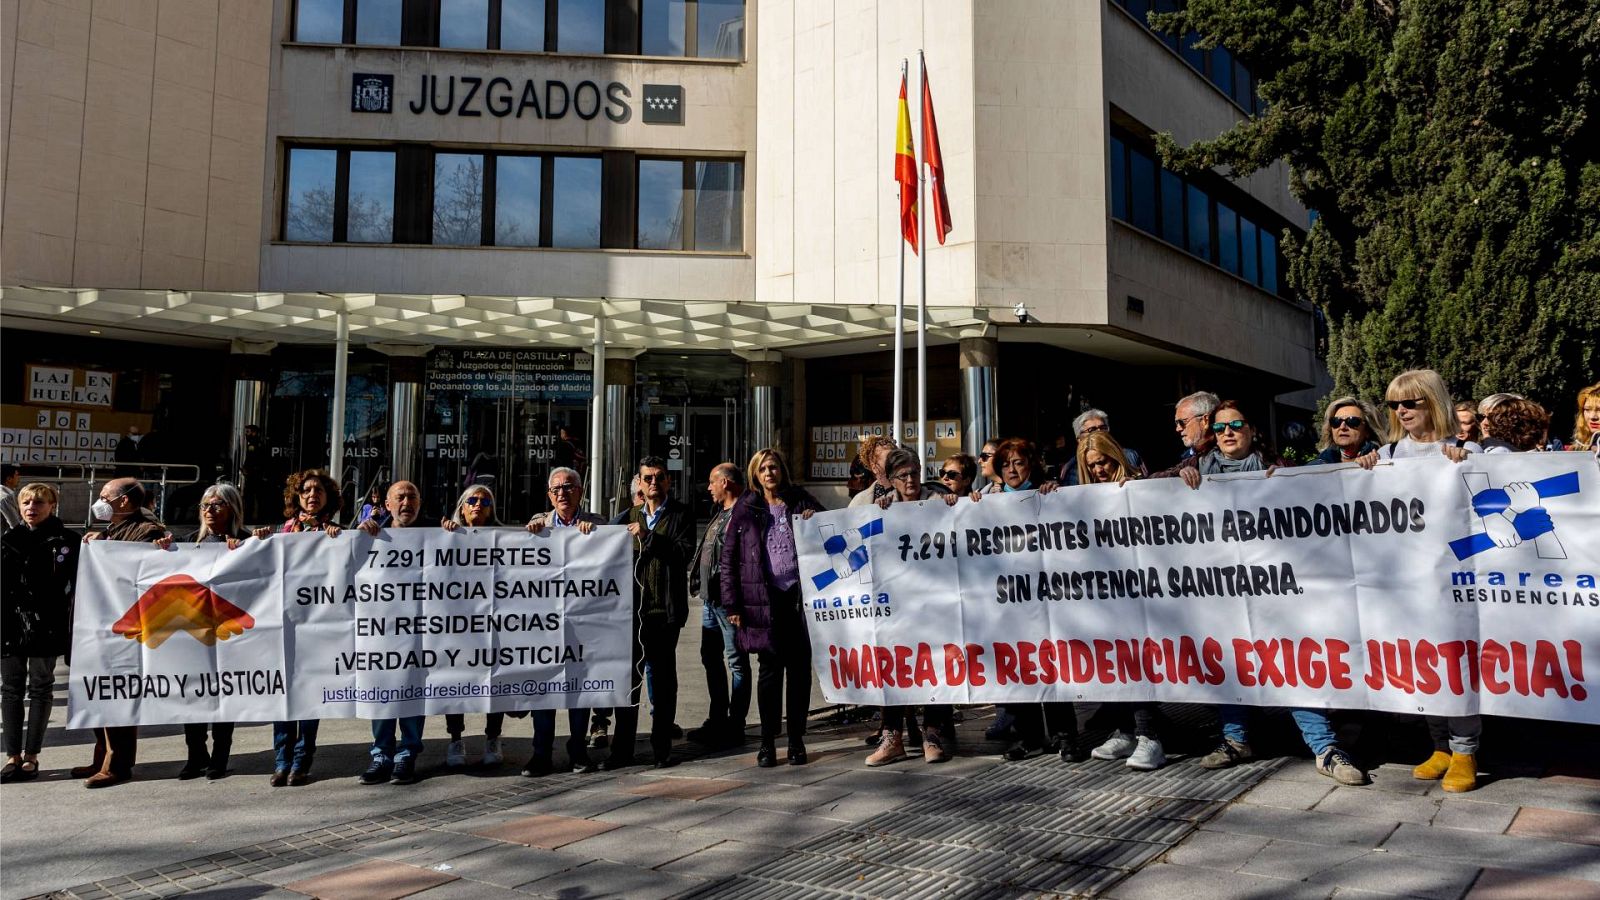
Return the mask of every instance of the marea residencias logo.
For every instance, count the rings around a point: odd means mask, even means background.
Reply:
[[[242,634],[255,625],[254,617],[186,574],[176,574],[156,582],[113,624],[110,630],[153,650],[177,633],[186,632],[206,646],[214,646],[218,640],[227,640]]]
[[[1450,541],[1449,545],[1458,561],[1463,561],[1480,553],[1499,548],[1514,548],[1531,541],[1540,559],[1567,559],[1567,553],[1557,534],[1555,522],[1543,504],[1546,500],[1580,493],[1578,472],[1570,472],[1531,482],[1510,482],[1501,487],[1492,487],[1488,475],[1483,473],[1463,473],[1473,510],[1484,529],[1468,536]]]

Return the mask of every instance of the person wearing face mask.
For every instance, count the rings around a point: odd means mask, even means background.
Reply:
[[[284,513],[287,518],[278,533],[322,532],[330,538],[337,537],[341,530],[337,523],[337,516],[342,506],[342,495],[338,483],[324,470],[309,469],[292,474],[285,482]],[[315,754],[319,720],[274,721],[273,730],[275,765],[269,784],[274,787],[307,785]],[[274,532],[269,526],[255,529],[254,537],[267,540]]]
[[[0,714],[3,718],[6,761],[0,772],[0,781],[18,781],[34,778],[39,770],[38,758],[51,712],[56,658],[70,651],[70,614],[81,539],[56,516],[58,493],[51,484],[29,483],[17,493],[20,524],[0,536],[0,572],[3,585],[0,604]]]
[[[153,519],[145,508],[148,494],[136,478],[119,478],[108,482],[102,488],[91,510],[96,520],[110,522],[103,534],[89,533],[84,541],[99,539],[117,541],[153,543],[167,537],[164,526]],[[137,726],[120,726],[96,729],[96,742],[92,764],[74,768],[71,773],[73,778],[85,778],[87,788],[101,788],[120,784],[132,778],[137,752]]]
[[[1385,442],[1385,422],[1379,418],[1371,405],[1363,400],[1349,396],[1337,398],[1328,404],[1322,431],[1319,454],[1307,465],[1324,465],[1353,462],[1363,455],[1374,451]],[[1476,427],[1476,415],[1474,411],[1473,416],[1474,431]]]
[[[371,723],[372,744],[369,753],[369,766],[357,779],[361,785],[385,784],[407,785],[417,782],[416,763],[422,752],[425,716],[417,715],[387,719],[374,719]],[[385,494],[382,512],[386,513],[387,525],[380,527],[378,510],[372,512],[358,525],[361,532],[376,537],[384,528],[411,528],[420,526],[421,503],[419,490],[414,483],[401,480],[391,484]]]

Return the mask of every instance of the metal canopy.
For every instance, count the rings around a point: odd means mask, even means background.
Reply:
[[[159,291],[8,286],[0,289],[0,311],[8,326],[59,329],[70,326],[114,329],[205,340],[245,339],[327,344],[335,339],[339,313],[347,313],[350,341],[357,343],[529,344],[590,349],[597,319],[604,319],[606,342],[615,346],[671,350],[780,350],[885,337],[894,331],[894,307],[835,304],[689,302],[633,299],[347,293]],[[989,309],[965,306],[929,308],[929,336],[947,341],[983,331],[991,321]]]

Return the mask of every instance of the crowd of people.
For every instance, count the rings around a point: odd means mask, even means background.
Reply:
[[[610,710],[569,709],[566,761],[577,772],[634,767],[641,700],[650,709],[650,759],[657,768],[676,764],[679,633],[697,618],[710,701],[708,719],[686,736],[699,745],[727,749],[744,745],[753,693],[759,725],[756,765],[776,767],[781,736],[789,766],[808,763],[805,735],[811,684],[811,645],[805,622],[793,520],[824,510],[816,497],[796,483],[784,453],[766,447],[742,466],[721,462],[707,476],[713,517],[697,539],[692,511],[672,494],[672,472],[664,458],[644,457],[633,482],[633,505],[609,523],[627,527],[635,549],[633,679],[629,704]],[[1153,473],[1140,455],[1117,442],[1104,410],[1087,409],[1072,422],[1076,452],[1045,457],[1023,437],[989,441],[976,457],[960,452],[942,461],[935,480],[925,481],[923,460],[881,435],[862,438],[858,460],[865,482],[850,506],[942,499],[944,503],[979,502],[989,494],[1174,477],[1201,491],[1209,474],[1273,471],[1290,464],[1275,453],[1249,404],[1201,391],[1177,402],[1172,427],[1186,449],[1176,465]],[[148,492],[134,477],[104,484],[91,511],[107,527],[80,537],[57,516],[58,491],[44,482],[16,486],[18,472],[8,466],[0,506],[15,499],[3,538],[3,699],[4,781],[35,778],[52,705],[56,660],[70,653],[72,599],[82,541],[113,540],[171,548],[174,538],[150,512]],[[1384,460],[1440,455],[1457,462],[1475,453],[1531,452],[1565,448],[1550,437],[1551,415],[1537,403],[1512,393],[1495,394],[1478,403],[1454,403],[1442,379],[1430,370],[1411,370],[1394,377],[1380,407],[1350,395],[1327,403],[1315,465],[1350,463],[1369,469]],[[1102,703],[1093,716],[1111,735],[1094,748],[1083,748],[1072,702],[1001,707],[987,736],[1004,740],[1009,761],[1050,751],[1068,762],[1121,759],[1133,770],[1155,770],[1166,764],[1156,703]],[[200,498],[197,543],[225,543],[229,548],[286,533],[340,534],[341,490],[326,472],[308,469],[288,477],[283,496],[283,524],[247,530],[242,493],[229,483],[212,484]],[[947,760],[954,749],[956,709],[946,705],[882,708],[865,765],[884,766],[919,755],[929,764]],[[477,529],[494,523],[495,494],[481,483],[468,487],[438,524],[422,519],[423,499],[415,483],[399,480],[361,514],[358,529],[373,535],[390,528]],[[498,766],[506,759],[503,732],[507,718],[531,718],[531,753],[521,774],[536,778],[554,772],[555,709],[487,713],[480,755],[468,757],[465,715],[446,715],[446,767]],[[1427,719],[1435,750],[1413,773],[1456,793],[1474,788],[1481,721],[1468,716]],[[418,781],[425,716],[372,721],[369,766],[358,776],[362,785]],[[570,527],[585,535],[608,521],[583,507],[583,476],[571,466],[557,466],[547,476],[548,510],[525,523],[529,533]],[[138,729],[128,726],[96,729],[93,758],[71,772],[91,789],[119,784],[134,776]],[[308,784],[317,750],[318,720],[273,722],[273,787]],[[1343,784],[1364,784],[1367,776],[1341,747],[1326,712],[1296,708],[1292,716],[1320,772]],[[234,723],[186,724],[187,758],[178,779],[229,776]],[[1216,770],[1252,759],[1248,706],[1218,706],[1222,738],[1198,764]],[[1600,383],[1581,391],[1571,449],[1600,455]],[[590,752],[611,749],[598,763]]]

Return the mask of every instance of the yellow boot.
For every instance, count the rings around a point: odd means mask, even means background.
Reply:
[[[1451,768],[1452,754],[1436,749],[1428,759],[1414,768],[1413,773],[1414,778],[1421,780],[1439,780]]]
[[[1444,791],[1456,793],[1472,791],[1476,785],[1476,771],[1475,754],[1452,754],[1447,772],[1443,777],[1441,786]]]

